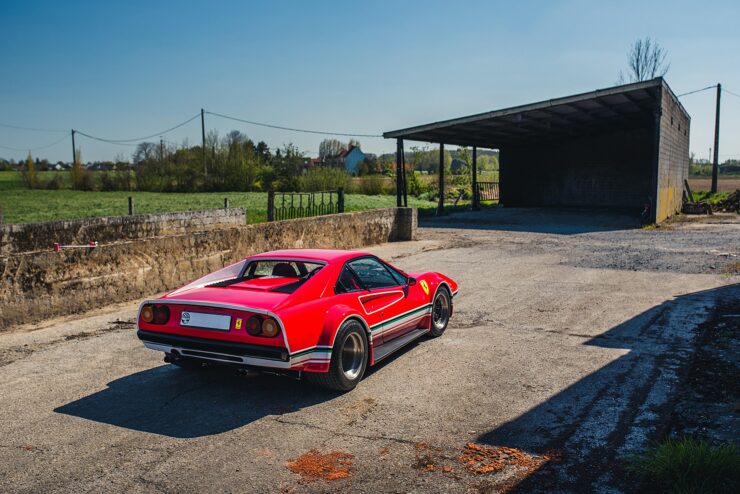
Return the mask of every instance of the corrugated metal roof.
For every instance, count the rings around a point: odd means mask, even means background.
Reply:
[[[596,133],[617,127],[632,127],[652,124],[654,112],[660,105],[659,93],[662,87],[674,95],[662,78],[656,78],[651,80],[623,85],[579,94],[432,123],[384,133],[384,137],[467,146],[498,148],[507,144],[518,144],[539,140],[555,139],[580,134]],[[679,101],[679,107],[685,112]]]

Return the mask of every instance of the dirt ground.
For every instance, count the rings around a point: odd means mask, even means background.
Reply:
[[[244,377],[214,370],[193,374],[163,363],[160,354],[145,349],[135,337],[132,321],[137,303],[119,304],[82,317],[59,319],[0,334],[0,491],[5,492],[358,492],[472,492],[629,491],[632,480],[620,467],[623,460],[663,432],[700,343],[700,327],[714,316],[718,300],[740,307],[740,218],[736,215],[715,215],[643,231],[627,217],[574,212],[499,209],[488,212],[459,214],[421,224],[418,241],[368,248],[408,271],[439,270],[460,283],[453,320],[443,337],[418,342],[371,371],[354,391],[343,395],[329,393],[288,378],[265,376]]]
[[[740,188],[740,177],[721,177],[718,181],[718,192],[732,192]],[[689,179],[689,184],[693,192],[694,191],[709,191],[711,188],[711,177],[693,177]]]

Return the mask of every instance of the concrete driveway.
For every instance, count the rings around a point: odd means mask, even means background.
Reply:
[[[640,449],[657,433],[670,406],[671,395],[692,352],[696,327],[707,318],[717,298],[740,300],[737,267],[740,226],[737,216],[725,216],[648,231],[633,227],[629,218],[581,213],[504,210],[458,215],[421,225],[418,242],[385,245],[368,249],[407,270],[439,270],[461,283],[452,323],[442,338],[421,341],[371,371],[354,392],[338,396],[287,378],[266,376],[244,377],[218,371],[191,373],[163,363],[160,354],[145,349],[136,338],[132,323],[137,303],[120,304],[83,317],[61,319],[0,334],[0,492],[322,492],[495,492],[501,489],[587,491],[625,488],[618,458]],[[338,467],[349,473],[336,480],[312,480],[290,470],[286,464],[315,449],[317,454],[346,453]]]

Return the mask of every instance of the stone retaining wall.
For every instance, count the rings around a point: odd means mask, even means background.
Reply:
[[[9,326],[89,310],[116,302],[132,300],[175,288],[200,276],[255,253],[284,248],[327,248],[354,249],[385,242],[416,239],[417,210],[409,208],[373,210],[276,222],[218,228],[204,231],[131,239],[101,244],[98,248],[90,250],[48,251],[0,255],[0,330]]]
[[[48,250],[52,248],[54,243],[67,244],[86,244],[92,241],[107,243],[129,239],[149,238],[155,236],[179,234],[205,231],[226,226],[238,226],[247,224],[246,210],[238,208],[197,211],[110,217],[90,218],[76,220],[0,225],[0,255]]]

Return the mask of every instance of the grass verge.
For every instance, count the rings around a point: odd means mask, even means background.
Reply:
[[[685,437],[680,439],[668,439],[633,460],[630,468],[641,476],[651,491],[677,493],[717,493],[740,492],[740,449],[734,443],[726,443],[714,446],[703,440]]]
[[[91,192],[67,190],[43,190],[13,189],[0,191],[0,207],[3,211],[5,223],[20,223],[124,215],[128,213],[128,197],[133,196],[136,213],[155,213],[211,209],[223,207],[223,198],[228,197],[231,207],[247,208],[248,223],[266,222],[267,193],[259,192],[170,193],[114,191],[116,192]],[[348,193],[345,197],[345,208],[347,212],[371,209],[394,207],[396,202],[395,196],[382,195],[374,196]],[[408,205],[429,212],[436,207],[436,203],[409,197]]]
[[[705,201],[710,204],[715,204],[728,198],[731,192],[722,192],[712,193],[708,191],[699,191],[693,193],[695,201]]]

